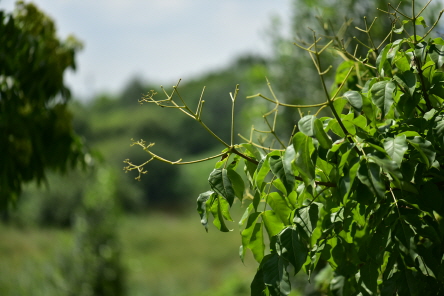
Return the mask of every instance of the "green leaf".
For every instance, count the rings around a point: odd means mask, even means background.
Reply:
[[[381,179],[380,168],[377,164],[373,163],[367,163],[364,161],[362,161],[357,173],[359,180],[368,188],[369,188],[372,193],[382,199],[385,195],[385,186]]]
[[[378,268],[379,266],[371,261],[366,262],[368,263],[363,264],[363,265],[360,269],[359,273],[356,276],[357,281],[361,291],[364,295],[377,295],[377,281],[379,274]]]
[[[270,170],[270,167],[268,157],[264,157],[259,163],[255,173],[254,174],[253,179],[256,187],[260,190],[262,190],[265,185],[264,181]]]
[[[291,292],[291,287],[288,273],[286,269],[288,265],[288,261],[283,258],[276,253],[272,253],[265,256],[261,263],[261,267],[263,271],[264,281],[265,285],[267,286],[271,296],[282,296],[287,295]]]
[[[361,112],[362,110],[363,102],[362,97],[360,93],[356,91],[348,91],[343,94],[343,95],[347,100],[352,107],[358,112]]]
[[[394,138],[388,138],[384,139],[383,145],[385,150],[395,163],[400,167],[405,153],[408,149],[408,145],[407,143],[406,136],[405,135],[401,135]]]
[[[416,18],[415,23],[415,25],[422,25],[425,29],[427,26],[427,25],[423,16],[419,16],[421,17]]]
[[[316,228],[319,215],[320,206],[323,205],[313,202],[310,206],[306,206],[295,210],[294,218],[293,222],[302,229],[306,239],[308,239],[311,237],[314,230]]]
[[[394,101],[393,97],[396,86],[393,82],[385,80],[375,83],[371,89],[372,99],[373,103],[381,110],[382,114],[382,118],[385,118],[389,111]]]
[[[308,249],[306,244],[301,237],[295,227],[286,227],[278,236],[278,243],[281,245],[278,251],[278,255],[282,256],[293,265],[294,269],[294,274],[297,274],[302,267],[306,261],[308,254]]]
[[[245,190],[245,186],[244,182],[242,178],[235,170],[229,169],[228,171],[227,169],[227,174],[230,181],[236,197],[238,197],[238,199],[242,201],[243,197],[243,194]]]
[[[247,248],[251,250],[256,261],[260,263],[264,255],[264,251],[265,247],[263,239],[263,234],[262,223],[257,221],[259,217],[263,216],[261,212],[255,212],[248,217],[247,224],[245,228],[241,233],[242,238],[243,252],[241,255],[241,259],[243,260],[245,252]]]
[[[290,171],[289,168],[285,169],[282,159],[282,157],[275,155],[273,155],[269,157],[269,161],[271,170],[275,176],[281,180],[284,185],[286,189],[287,193],[289,193],[294,190],[293,189],[295,184],[295,177],[292,172],[290,166]]]
[[[408,91],[409,96],[413,96],[413,94],[416,88],[416,82],[417,84],[416,76],[414,73],[409,70],[401,73],[399,73],[394,76],[394,80],[406,91]]]
[[[436,116],[433,128],[433,133],[437,139],[438,144],[442,147],[444,147],[444,116],[442,115]]]
[[[430,141],[426,140],[421,137],[416,136],[412,139],[408,139],[407,137],[407,140],[419,153],[424,164],[429,168],[430,168],[433,163],[435,159],[436,152],[434,151],[432,143]]]
[[[225,223],[225,219],[232,221],[231,217],[230,217],[228,209],[229,209],[228,202],[227,204],[226,200],[218,196],[215,199],[211,206],[211,212],[214,218],[213,223],[220,231],[224,232],[228,232],[230,231],[227,227]]]
[[[316,117],[313,115],[307,115],[305,116],[299,120],[298,125],[299,130],[306,135],[310,137],[312,137],[315,135],[314,124]]]
[[[201,219],[201,223],[205,228],[205,229],[208,233],[208,210],[209,206],[207,202],[208,201],[209,201],[211,197],[214,198],[214,192],[212,191],[209,191],[202,193],[198,196],[197,203],[197,210],[199,214]]]
[[[288,218],[289,217],[291,212],[292,212],[292,209],[287,200],[287,199],[278,192],[271,192],[267,197],[267,202],[274,211],[278,216],[281,222],[282,222],[286,225],[290,224],[289,223]]]
[[[231,180],[229,179],[228,174],[226,169],[222,168],[223,169],[214,169],[211,173],[208,180],[211,188],[214,191],[218,194],[223,197],[229,202],[230,206],[232,206],[235,196],[234,190],[232,186]]]
[[[316,119],[314,123],[314,126],[315,136],[319,143],[322,148],[326,149],[330,149],[332,146],[332,141],[329,136],[328,136],[324,130],[322,122],[318,119]]]
[[[342,114],[343,109],[345,105],[346,105],[348,101],[345,99],[340,98],[335,100],[334,99],[333,105],[335,109],[338,114]]]
[[[429,55],[436,65],[437,68],[441,68],[443,66],[444,62],[444,45],[436,44],[432,44],[430,47],[429,51]]]
[[[294,163],[306,185],[314,185],[315,173],[315,167],[312,161],[311,156],[312,150],[314,149],[312,139],[300,132],[297,132],[293,138],[293,143],[294,149],[296,153]]]
[[[378,71],[383,77],[392,74],[390,73],[385,73],[386,71],[387,63],[389,68],[390,68],[389,62],[387,60],[387,55],[392,46],[391,42],[390,44],[387,44],[377,57],[376,64]]]
[[[263,269],[261,268],[259,268],[256,273],[254,278],[250,286],[251,292],[250,296],[266,296],[265,289],[266,291],[266,287],[264,282],[264,278]]]
[[[264,211],[262,215],[263,223],[268,233],[270,238],[280,233],[285,226],[283,222],[289,221],[288,220],[285,214],[279,213],[277,215],[277,210],[266,210],[268,211]],[[286,210],[286,213],[287,211],[289,216],[290,212],[291,211]],[[281,219],[284,218],[284,220]],[[284,223],[287,224],[289,223]]]
[[[290,144],[286,149],[285,153],[282,159],[283,169],[284,167],[285,174],[287,177],[288,179],[288,176],[292,176],[294,181],[294,174],[292,166],[292,162],[293,162],[296,156],[296,152],[295,152],[293,144]],[[294,187],[294,183],[291,187],[292,188]],[[290,194],[290,192],[287,192],[287,194]],[[291,185],[291,181],[289,181],[290,183]]]

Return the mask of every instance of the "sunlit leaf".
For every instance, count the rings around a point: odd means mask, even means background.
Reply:
[[[391,107],[394,101],[393,98],[395,88],[396,90],[396,85],[390,81],[385,80],[375,83],[371,89],[372,100],[376,106],[380,109],[382,113],[382,117],[384,118],[390,110]]]
[[[400,167],[401,164],[405,153],[408,149],[408,147],[405,135],[400,135],[400,136],[393,138],[386,138],[383,143],[384,147],[384,148],[387,153],[398,165]]]
[[[305,116],[299,120],[298,125],[300,131],[306,135],[310,137],[312,137],[315,135],[314,124],[316,117],[313,115],[307,115]]]
[[[299,131],[293,138],[293,143],[294,149],[296,153],[294,163],[303,179],[305,184],[313,184],[315,176],[315,167],[312,161],[311,156],[312,150],[313,148],[312,139]]]
[[[288,220],[285,214],[280,213],[278,210],[266,210],[268,211],[264,211],[262,215],[263,223],[270,237],[270,238],[280,233],[287,223]],[[287,210],[288,215],[290,214],[290,210]]]
[[[261,212],[256,212],[251,214],[248,218],[247,223],[245,229],[241,232],[243,249],[243,253],[241,259],[243,260],[244,255],[247,248],[252,251],[253,255],[257,262],[261,262],[264,255],[264,251],[265,247],[263,239],[263,234],[262,223],[257,221],[262,214]]]

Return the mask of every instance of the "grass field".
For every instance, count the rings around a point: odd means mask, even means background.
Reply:
[[[163,214],[142,216],[134,216],[122,218],[117,229],[122,249],[122,259],[126,276],[126,295],[135,296],[155,296],[220,295],[249,295],[249,285],[258,265],[248,253],[244,265],[237,255],[240,243],[240,238],[237,225],[233,223],[234,232],[221,233],[211,225],[208,234],[201,225],[197,214],[184,217],[171,216]],[[0,224],[0,232],[2,236],[0,243],[0,295],[5,296],[42,295],[46,296],[57,295],[68,295],[62,266],[64,258],[72,254],[73,242],[73,234],[68,230],[40,228],[17,228]]]

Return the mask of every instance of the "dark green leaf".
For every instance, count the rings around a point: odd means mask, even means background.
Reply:
[[[261,268],[259,268],[256,273],[254,278],[250,286],[251,292],[250,296],[266,296],[265,289],[266,291],[266,287],[264,282],[264,278],[263,269]]]
[[[375,264],[371,261],[365,263],[360,269],[359,273],[356,276],[357,281],[363,295],[377,295],[377,280],[379,275],[378,268],[379,266]]]
[[[406,91],[408,91],[409,96],[412,96],[415,90],[417,79],[416,81],[416,76],[413,72],[409,71],[404,71],[406,72],[399,73],[394,76],[395,81]]]
[[[306,261],[308,254],[308,249],[306,244],[302,239],[295,227],[286,227],[278,236],[278,243],[280,244],[280,248],[278,252],[278,255],[282,256],[293,265],[294,269],[294,274],[297,274],[303,265]]]
[[[229,179],[228,174],[226,169],[222,168],[223,169],[214,169],[210,175],[208,180],[210,185],[211,189],[218,194],[223,197],[229,202],[230,206],[232,206],[235,196],[234,190],[232,186],[231,180]]]
[[[377,164],[373,163],[366,163],[364,160],[359,167],[357,175],[360,181],[375,195],[381,198],[385,196],[385,187],[381,179],[380,168]]]
[[[264,281],[265,285],[267,286],[271,296],[284,296],[290,294],[291,287],[288,273],[286,269],[288,265],[288,261],[284,259],[276,253],[272,253],[265,256],[261,263],[261,267],[263,271]]]
[[[416,136],[412,139],[407,139],[408,142],[418,151],[420,155],[422,160],[427,167],[430,168],[433,163],[435,159],[436,152],[434,151],[433,146],[430,141],[426,140],[421,137],[417,136]]]

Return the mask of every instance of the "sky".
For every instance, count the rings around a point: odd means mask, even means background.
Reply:
[[[207,0],[96,0],[92,1],[78,0],[33,0],[35,4],[55,21],[60,39],[65,39],[69,34],[73,34],[84,43],[84,49],[77,56],[77,71],[67,73],[66,80],[76,98],[89,99],[100,93],[118,93],[131,78],[140,77],[143,81],[165,85],[174,84],[181,78],[185,81],[207,71],[217,69],[228,64],[238,55],[249,52],[266,54],[270,50],[265,33],[270,26],[272,16],[280,16],[285,23],[289,16],[290,0],[225,0],[221,1]],[[12,11],[15,0],[0,0],[0,10]]]

